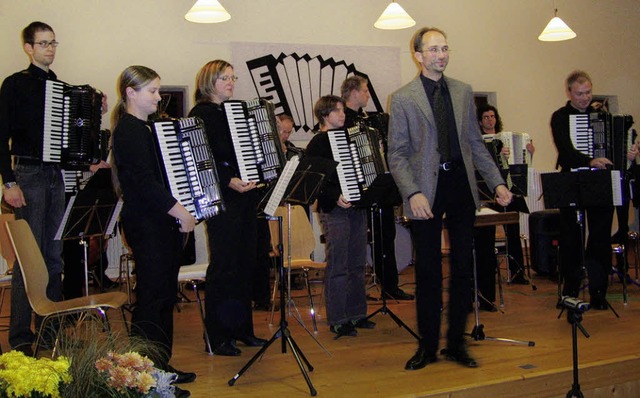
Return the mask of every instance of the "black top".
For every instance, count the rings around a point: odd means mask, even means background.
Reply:
[[[364,114],[361,107],[358,111],[354,110],[346,106],[345,106],[344,110],[345,114],[345,118],[344,127],[346,129],[355,126],[364,116]]]
[[[42,160],[42,155],[44,120],[44,108],[46,80],[58,80],[56,75],[51,69],[47,72],[31,63],[28,68],[12,75],[5,79],[0,90],[0,172],[4,183],[16,181],[11,166],[11,154]],[[9,146],[10,139],[12,143],[10,151]]]
[[[570,133],[570,115],[592,113],[597,111],[590,105],[585,112],[582,112],[572,106],[569,100],[566,105],[554,112],[551,118],[551,126],[553,138],[558,152],[558,157],[556,167],[560,166],[562,171],[570,171],[571,168],[588,167],[591,160],[589,156],[578,151],[574,146],[571,140]]]
[[[177,202],[164,185],[163,176],[151,131],[146,123],[127,112],[118,123],[113,133],[113,153],[123,196],[124,203],[122,213],[123,218],[151,219],[175,224],[175,219],[167,213]]]
[[[339,183],[337,172],[334,170],[331,174],[326,176],[321,191],[318,196],[318,209],[320,212],[327,213],[334,209],[337,205],[337,202],[342,192]],[[315,136],[310,141],[306,148],[305,153],[306,158],[319,157],[334,160],[329,140],[328,134],[325,132],[316,132]]]
[[[442,93],[448,118],[450,153],[451,160],[455,162],[462,162],[462,158],[455,118],[451,97],[444,77],[438,81],[441,85]],[[430,79],[421,74],[420,77],[430,104],[432,111],[434,111],[434,93],[436,89],[436,81]]]

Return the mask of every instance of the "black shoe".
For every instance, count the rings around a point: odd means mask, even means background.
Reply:
[[[165,371],[171,373],[173,373],[177,375],[177,379],[172,383],[175,384],[182,384],[194,382],[196,378],[196,374],[192,372],[184,372],[174,368],[173,366],[169,365],[167,365]]]
[[[414,356],[409,359],[405,366],[405,370],[416,370],[424,368],[428,364],[436,362],[438,359],[436,355],[427,353],[426,349],[420,347],[416,352]]]
[[[483,302],[481,302],[479,306],[479,309],[482,311],[493,312],[497,312],[498,310],[495,305]]]
[[[240,341],[247,346],[252,347],[259,347],[264,346],[267,342],[267,340],[263,339],[257,337],[252,335],[253,336],[248,336],[238,337],[237,340]]]
[[[271,309],[271,305],[269,302],[265,302],[263,303],[255,303],[253,307],[254,310],[261,311],[270,311]]]
[[[531,283],[527,279],[520,275],[519,275],[515,277],[508,283],[513,284],[524,285],[528,285]]]
[[[357,321],[352,321],[352,323],[355,328],[368,329],[374,329],[376,325],[376,323],[369,320],[365,318],[363,318]]]
[[[396,289],[385,292],[393,299],[398,300],[414,300],[415,296],[411,294],[405,292],[399,288]]]
[[[443,349],[441,352],[442,355],[445,355],[447,360],[458,362],[460,364],[467,367],[474,368],[478,367],[478,364],[476,360],[470,356],[466,348],[459,348],[455,350],[449,349]]]
[[[25,343],[13,348],[12,349],[12,350],[21,352],[26,356],[30,357],[34,357],[34,352],[30,343]]]
[[[174,394],[175,398],[189,398],[191,395],[189,391],[187,390],[182,389],[176,386],[174,386]]]
[[[226,341],[221,343],[214,347],[213,352],[215,355],[226,356],[238,356],[241,354],[241,350],[239,349],[233,344],[229,341]]]
[[[346,323],[344,324],[334,325],[330,326],[330,331],[336,334],[337,335],[333,338],[336,340],[340,338],[340,337],[347,336],[353,337],[357,336],[357,331],[351,323]]]
[[[590,307],[591,309],[600,310],[606,310],[609,308],[606,299],[596,298],[592,298],[590,301]]]

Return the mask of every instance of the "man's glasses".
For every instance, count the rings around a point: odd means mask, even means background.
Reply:
[[[450,50],[448,46],[445,46],[440,48],[436,47],[430,47],[426,49],[421,50],[421,52],[427,52],[434,56],[438,54],[440,52],[445,55],[448,55],[450,52]]]
[[[231,76],[223,75],[225,76],[222,76],[218,77],[218,79],[223,81],[226,82],[230,80],[231,81],[235,82],[238,80],[238,76],[233,75]]]
[[[54,40],[53,41],[41,40],[43,41],[35,42],[31,42],[29,43],[33,46],[37,44],[38,45],[43,49],[45,49],[51,46],[54,48],[56,48],[59,44],[60,43]]]

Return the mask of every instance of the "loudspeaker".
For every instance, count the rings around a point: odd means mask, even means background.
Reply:
[[[558,256],[557,251],[553,244],[554,240],[557,241],[560,235],[560,213],[557,209],[532,212],[529,216],[530,247],[531,253],[531,266],[537,274],[551,276],[557,274],[558,262]]]

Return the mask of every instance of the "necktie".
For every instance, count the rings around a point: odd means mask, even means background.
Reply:
[[[444,162],[449,161],[450,157],[450,148],[449,135],[448,116],[446,110],[443,94],[442,82],[438,80],[434,93],[434,105],[433,107],[434,115],[438,132],[438,151],[441,157],[439,161]]]

